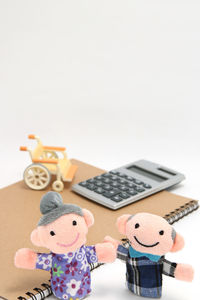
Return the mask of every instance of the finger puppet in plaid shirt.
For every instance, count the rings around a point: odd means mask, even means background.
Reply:
[[[40,209],[43,215],[40,220],[37,228],[31,233],[31,240],[34,245],[48,248],[52,252],[48,253],[37,253],[28,248],[18,250],[15,256],[15,263],[16,267],[28,269],[42,269],[51,272],[51,284],[52,290],[55,296],[60,299],[78,300],[84,298],[91,292],[91,287],[90,264],[101,262],[111,262],[115,260],[116,256],[116,251],[114,247],[111,243],[103,243],[92,246],[85,246],[88,229],[94,223],[94,219],[92,213],[73,204],[64,204],[59,193],[53,192],[48,192],[41,198]]]
[[[108,236],[105,238],[105,242],[112,242],[117,252],[117,258],[127,263],[126,264],[126,281],[128,289],[135,294],[139,296],[154,298],[160,298],[162,294],[162,274],[170,276],[183,281],[192,281],[194,272],[192,266],[185,264],[179,264],[166,260],[164,256],[167,252],[175,252],[181,250],[184,246],[184,240],[164,218],[148,213],[139,213],[134,215],[123,215],[117,219],[117,227],[120,233],[126,236],[126,242],[121,244],[117,241]]]

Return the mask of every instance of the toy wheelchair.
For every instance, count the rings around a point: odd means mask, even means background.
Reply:
[[[36,190],[41,190],[46,188],[49,184],[51,180],[51,175],[56,175],[56,179],[52,185],[53,190],[59,192],[63,190],[64,186],[63,182],[71,182],[77,170],[77,166],[71,164],[70,160],[67,157],[64,147],[60,147],[44,146],[41,141],[39,137],[31,134],[27,137],[30,139],[35,139],[37,142],[37,146],[33,151],[26,147],[22,146],[20,148],[21,151],[28,151],[30,155],[31,159],[33,163],[26,168],[23,175],[26,185],[30,188]],[[59,158],[57,152],[60,152],[62,154],[62,158]]]

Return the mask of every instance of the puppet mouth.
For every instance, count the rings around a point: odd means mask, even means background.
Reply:
[[[158,245],[159,243],[160,242],[156,242],[155,244],[150,245],[146,245],[142,243],[138,240],[136,236],[134,236],[134,237],[138,244],[139,244],[144,247],[154,247]]]
[[[69,247],[75,244],[79,238],[80,234],[78,233],[75,240],[71,243],[69,244],[65,244],[57,243],[58,246],[63,247]]]

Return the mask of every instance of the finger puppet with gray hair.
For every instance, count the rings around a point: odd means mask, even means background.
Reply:
[[[48,253],[38,253],[30,249],[25,248],[18,250],[15,256],[15,266],[19,268],[32,269],[40,269],[50,271],[51,275],[51,285],[53,293],[58,299],[81,299],[86,297],[91,291],[91,283],[90,264],[98,263],[113,262],[116,257],[116,252],[112,243],[100,243],[93,246],[86,246],[86,236],[88,232],[88,228],[93,225],[94,221],[92,213],[86,209],[83,209],[76,205],[72,204],[64,204],[60,194],[55,192],[47,192],[42,198],[40,204],[40,210],[43,215],[39,221],[37,228],[31,233],[31,240],[34,245],[47,248],[52,252]]]
[[[119,217],[116,224],[119,232],[127,237],[122,244],[108,236],[105,238],[105,242],[112,242],[116,250],[119,259],[126,263],[126,284],[129,290],[138,296],[154,298],[160,298],[162,294],[162,274],[173,277],[180,280],[187,281],[192,281],[194,272],[192,267],[190,265],[171,262],[165,259],[165,254],[169,252],[175,252],[181,250],[184,246],[184,240],[182,236],[176,232],[172,226],[163,218],[159,216],[147,213],[138,213],[134,215],[125,214]]]

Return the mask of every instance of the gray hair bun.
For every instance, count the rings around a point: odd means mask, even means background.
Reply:
[[[83,212],[81,208],[78,206],[74,204],[64,204],[62,198],[60,194],[56,192],[50,191],[45,194],[42,198],[40,204],[40,210],[43,215],[39,221],[37,226],[42,226],[51,223],[60,217],[67,214],[73,213],[78,215],[83,216]]]
[[[49,213],[55,209],[63,205],[63,200],[60,194],[56,192],[50,191],[51,192],[47,192],[42,198],[40,204],[40,210],[43,215]]]

